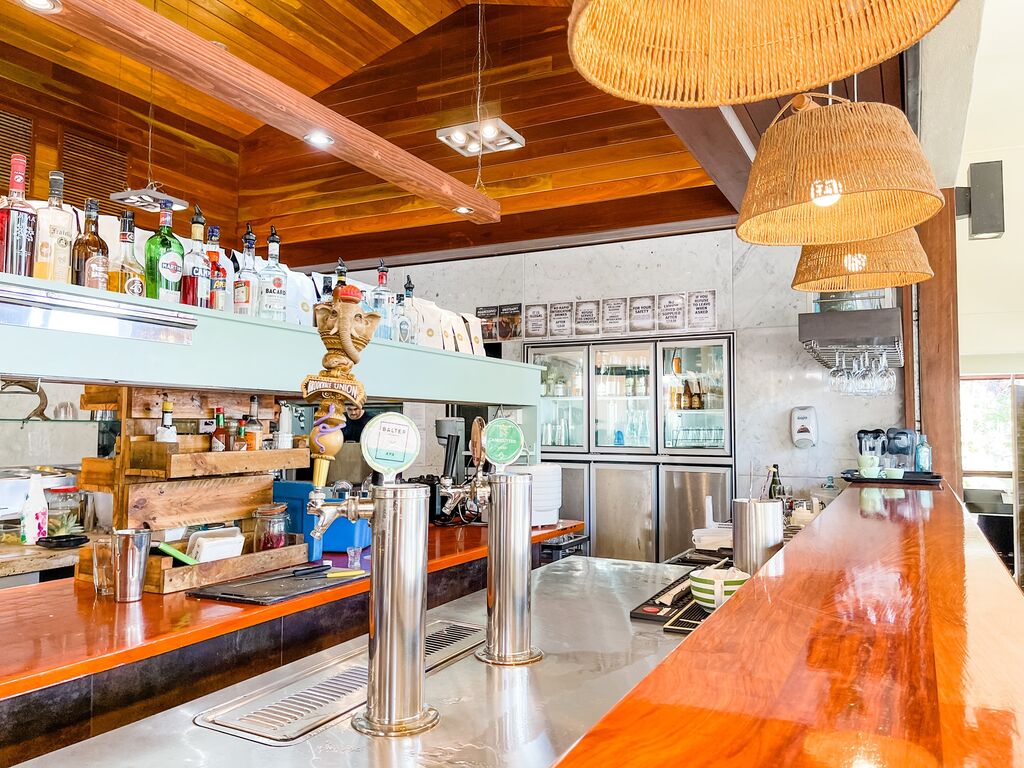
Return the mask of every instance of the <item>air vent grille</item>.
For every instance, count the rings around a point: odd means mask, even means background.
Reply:
[[[0,194],[5,194],[7,188],[6,184],[9,171],[9,159],[12,154],[17,153],[23,154],[30,158],[31,165],[31,154],[33,123],[32,119],[27,117],[0,110],[0,171],[3,187]],[[29,171],[31,175],[31,166]]]
[[[61,169],[65,175],[65,201],[82,209],[86,198],[94,197],[99,200],[101,214],[119,215],[125,208],[109,200],[109,195],[114,192],[123,191],[127,186],[128,158],[126,154],[86,136],[67,131],[63,135],[61,151]]]

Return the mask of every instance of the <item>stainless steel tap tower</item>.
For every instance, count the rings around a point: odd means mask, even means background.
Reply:
[[[387,484],[372,487],[370,499],[350,498],[340,502],[309,501],[309,512],[313,514],[335,507],[342,507],[350,520],[368,519],[372,529],[368,649],[369,669],[367,709],[353,718],[353,727],[363,733],[379,736],[399,736],[416,734],[433,727],[439,719],[438,711],[424,703],[427,548],[430,488],[419,484]]]
[[[487,597],[487,629],[485,646],[476,653],[478,659],[494,665],[507,666],[527,664],[540,660],[544,655],[540,650],[531,646],[531,597],[532,559],[531,552],[532,476],[527,474],[502,474],[489,475],[490,492],[488,526]]]
[[[486,645],[475,654],[483,662],[501,666],[529,664],[541,659],[544,653],[531,646],[532,508],[532,476],[527,474],[506,474],[503,469],[518,458],[525,446],[521,428],[509,419],[497,419],[485,426],[475,421],[473,427],[473,453],[478,469],[475,476],[462,485],[454,486],[450,478],[442,478],[441,494],[449,497],[445,511],[461,501],[486,509],[488,516],[487,611]],[[498,471],[489,475],[483,473],[483,458],[494,463]]]

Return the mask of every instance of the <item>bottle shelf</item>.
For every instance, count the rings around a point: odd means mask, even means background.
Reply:
[[[725,409],[671,409],[667,409],[667,414],[692,415],[709,415],[724,416],[725,412]]]
[[[269,472],[280,469],[307,468],[311,462],[308,448],[279,449],[275,450],[204,452],[180,451],[177,443],[135,442],[132,447],[132,466],[126,469],[125,476],[166,480]]]
[[[557,402],[583,402],[583,396],[552,396],[542,395],[541,397],[542,401]]]

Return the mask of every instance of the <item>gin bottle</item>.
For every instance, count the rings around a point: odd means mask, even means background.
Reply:
[[[251,224],[247,222],[246,231],[242,238],[243,246],[241,262],[233,284],[233,296],[234,314],[253,316],[258,315],[258,307],[259,277],[255,268],[255,249],[256,237],[252,229]]]
[[[378,269],[378,285],[370,294],[370,305],[372,310],[380,315],[381,319],[374,335],[375,339],[392,340],[392,332],[394,295],[387,289],[388,268],[381,259]]]
[[[409,275],[407,275],[404,295],[400,294],[396,295],[396,301],[394,323],[394,339],[401,342],[413,344],[417,343],[418,323],[418,313],[413,303],[413,292],[414,286]]]
[[[271,225],[268,241],[268,257],[267,264],[259,274],[260,293],[259,306],[259,318],[285,323],[287,311],[287,272],[280,264],[280,240],[275,227]]]

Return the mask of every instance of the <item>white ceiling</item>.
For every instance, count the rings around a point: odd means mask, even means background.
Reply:
[[[1006,231],[1002,238],[991,240],[968,240],[966,219],[957,222],[957,254],[961,373],[1024,373],[1024,231],[1021,227],[1021,215],[1024,210],[1024,95],[1020,91],[1024,69],[1024,44],[1020,38],[1024,25],[1024,3],[1019,0],[985,0],[961,161],[957,184],[967,186],[969,163],[992,160],[1003,160]]]

